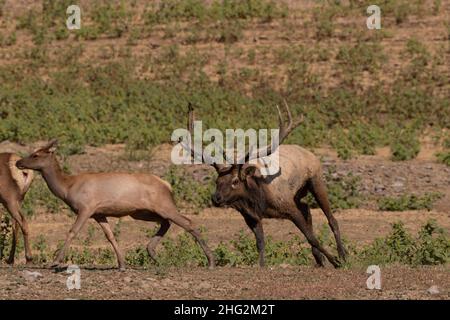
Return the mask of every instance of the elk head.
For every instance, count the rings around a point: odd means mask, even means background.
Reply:
[[[237,203],[245,202],[249,202],[255,207],[264,208],[264,178],[257,164],[250,163],[251,160],[258,158],[258,156],[270,156],[293,130],[303,121],[303,115],[293,123],[292,116],[286,101],[284,103],[288,116],[288,124],[286,125],[282,118],[280,109],[277,105],[279,124],[279,137],[278,141],[274,141],[269,145],[263,147],[254,152],[251,151],[252,145],[249,150],[243,157],[238,159],[233,164],[221,164],[209,161],[206,162],[214,166],[218,174],[216,181],[216,190],[212,198],[212,200],[215,206],[233,206]],[[192,137],[193,135],[194,111],[189,103],[188,118],[188,129]],[[192,146],[184,142],[180,141],[183,147],[190,153],[192,157],[200,157],[205,160],[204,155],[200,155],[194,152]],[[221,148],[223,159],[226,159],[226,152]]]
[[[49,166],[50,166],[53,160],[55,150],[58,143],[56,139],[52,139],[47,145],[43,147],[38,149],[28,156],[18,161],[16,164],[17,167],[22,170],[25,169],[30,169],[40,171]]]

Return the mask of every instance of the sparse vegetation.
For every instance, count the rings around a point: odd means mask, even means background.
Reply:
[[[450,166],[450,151],[443,151],[445,152],[441,152],[437,153],[437,157],[438,161],[448,166]]]
[[[409,234],[401,222],[394,223],[390,232],[385,238],[379,238],[367,245],[360,247],[348,241],[343,241],[350,252],[349,260],[345,267],[358,266],[365,266],[373,264],[385,265],[398,263],[408,265],[430,265],[445,264],[449,262],[450,240],[445,230],[437,225],[435,221],[431,220],[422,226],[417,236]],[[168,238],[163,240],[158,251],[158,262],[151,260],[144,246],[138,246],[126,251],[126,260],[128,265],[134,267],[156,268],[206,266],[207,262],[202,250],[191,236],[183,232],[174,239]],[[218,266],[243,266],[256,264],[258,256],[253,236],[241,230],[232,240],[218,244],[214,251]],[[297,236],[292,237],[289,241],[275,241],[269,236],[266,243],[266,258],[267,264],[273,266],[282,264],[299,265],[311,265],[312,259],[310,247],[304,239]],[[82,248],[72,248],[66,258],[66,262],[70,262],[82,266],[111,266],[116,263],[113,251],[109,248],[101,248],[93,249],[86,247]],[[33,247],[39,252],[35,258],[37,263],[44,263],[52,260],[53,253],[49,249],[44,237],[40,237]],[[324,245],[335,249],[334,239],[330,234],[328,226],[323,225],[318,234],[319,241]]]
[[[426,193],[422,196],[407,194],[403,195],[399,197],[383,197],[378,200],[379,209],[385,211],[396,211],[415,210],[419,210],[424,209],[431,210],[432,207],[435,201],[441,198],[443,194],[436,192],[432,192],[430,193]]]
[[[197,181],[187,172],[188,171],[180,166],[172,165],[166,173],[163,178],[165,180],[171,184],[176,203],[180,208],[185,209],[190,208],[196,212],[207,207],[211,206],[211,196],[215,188],[214,177],[208,175],[203,177],[203,181]]]
[[[391,232],[387,237],[377,239],[371,244],[362,249],[357,259],[365,265],[375,264],[380,265],[384,265],[394,263],[413,265],[422,265],[445,264],[449,262],[450,240],[443,229],[437,226],[434,221],[428,221],[421,229],[417,237],[414,237],[408,233],[401,222],[393,223]]]
[[[45,2],[42,12],[32,7],[17,19],[17,31],[1,32],[0,45],[8,47],[17,42],[17,37],[25,32],[30,32],[35,45],[18,52],[22,60],[19,68],[7,65],[0,65],[0,140],[10,140],[24,143],[53,136],[63,137],[62,147],[66,154],[82,153],[85,145],[99,145],[107,143],[127,143],[130,157],[167,140],[174,128],[183,126],[182,111],[189,100],[195,104],[208,126],[223,129],[229,127],[248,128],[250,118],[255,129],[275,125],[271,107],[286,97],[295,110],[309,115],[304,125],[289,138],[289,142],[314,147],[331,142],[343,160],[358,154],[373,154],[376,146],[392,146],[394,160],[413,159],[418,152],[420,132],[430,123],[442,129],[449,127],[450,111],[448,98],[444,95],[446,79],[435,66],[440,56],[430,51],[418,37],[407,40],[401,59],[408,61],[393,77],[394,86],[389,86],[372,75],[380,71],[386,73],[387,58],[382,37],[371,37],[351,31],[344,33],[336,25],[336,20],[362,8],[360,4],[324,3],[311,11],[318,37],[325,43],[309,48],[290,44],[272,48],[255,44],[247,54],[248,65],[237,64],[239,43],[256,21],[265,23],[278,19],[284,28],[290,27],[283,19],[289,17],[290,10],[282,3],[265,0],[231,1],[171,0],[147,6],[143,13],[134,6],[121,1],[99,1],[84,10],[82,30],[68,32],[59,13],[66,6],[67,1]],[[128,48],[155,33],[156,28],[173,34],[168,43],[141,57],[132,48],[125,52],[111,43],[99,51],[102,63],[93,63],[94,59],[84,59],[90,45],[86,40],[127,36]],[[383,14],[405,21],[407,16],[427,13],[419,3],[384,1]],[[216,59],[195,44],[218,41],[225,43],[223,58]],[[333,77],[336,84],[328,87],[326,75],[310,67],[324,61],[340,73]],[[65,41],[78,38],[79,47],[71,45],[60,50],[55,61],[51,41]],[[326,45],[327,38],[334,36],[355,41],[350,45],[345,44],[335,49]],[[360,86],[365,73],[372,74],[369,86]],[[137,26],[134,21],[141,18],[147,24],[143,27]],[[414,130],[407,129],[410,122],[415,122]],[[193,46],[184,47],[185,40]],[[275,71],[268,73],[268,65]],[[221,109],[220,114],[211,111]]]

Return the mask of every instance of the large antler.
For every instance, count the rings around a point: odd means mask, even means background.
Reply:
[[[288,115],[288,123],[287,127],[283,121],[282,115],[280,109],[278,105],[276,107],[278,112],[279,126],[279,137],[278,141],[272,141],[271,145],[263,147],[258,149],[256,153],[252,152],[252,146],[250,146],[250,150],[246,153],[244,157],[240,158],[237,163],[241,164],[250,161],[254,154],[256,157],[263,156],[270,156],[274,152],[275,152],[278,147],[293,130],[297,127],[303,122],[304,118],[303,114],[294,122],[293,122],[291,113],[288,104],[284,99],[284,105]]]
[[[195,151],[192,145],[192,141],[194,136],[194,123],[195,119],[194,114],[194,110],[192,105],[189,101],[188,108],[188,119],[187,128],[189,132],[191,139],[190,138],[191,142],[190,144],[184,141],[183,142],[181,136],[179,140],[179,141],[184,149],[191,153],[192,158],[199,158],[203,161],[205,160],[203,154]],[[210,159],[207,159],[206,163],[211,164],[217,169],[221,168],[223,166],[222,164],[218,164],[214,162]],[[220,153],[222,153],[223,159],[226,159],[226,153],[219,145]]]

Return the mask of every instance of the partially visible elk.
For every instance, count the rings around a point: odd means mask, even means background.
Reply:
[[[332,213],[328,199],[326,185],[323,179],[320,160],[308,150],[296,145],[281,145],[284,139],[303,121],[303,116],[293,122],[290,110],[285,101],[285,106],[288,117],[288,125],[284,123],[280,110],[277,105],[279,122],[279,143],[268,145],[259,149],[255,152],[249,152],[231,164],[212,163],[218,174],[216,182],[216,190],[212,198],[213,203],[219,207],[229,206],[235,209],[241,213],[247,225],[254,233],[259,254],[259,266],[265,266],[264,256],[265,242],[262,222],[263,218],[289,219],[298,227],[305,236],[312,248],[312,253],[318,266],[324,266],[324,255],[334,267],[338,267],[342,264],[337,258],[329,253],[320,243],[313,232],[312,216],[308,204],[300,200],[310,191],[325,215],[336,240],[338,253],[341,260],[345,260],[346,252],[342,243],[338,224]],[[261,170],[265,164],[258,155],[269,156],[277,150],[279,151],[279,170],[278,174],[263,176]],[[194,110],[190,104],[188,118],[188,130],[193,137]],[[190,144],[182,142],[183,147],[190,152],[192,157],[198,157],[198,154]],[[226,159],[226,153],[222,148],[223,159]],[[257,159],[256,163],[249,161]]]
[[[160,222],[160,229],[147,245],[148,254],[156,261],[155,248],[160,240],[167,232],[172,222],[183,228],[188,232],[192,234],[203,250],[207,257],[210,268],[214,267],[214,258],[209,248],[189,219],[179,213],[175,205],[170,184],[152,174],[110,173],[88,173],[76,175],[68,175],[61,170],[55,154],[57,140],[52,140],[44,147],[36,151],[29,156],[17,162],[17,167],[21,169],[32,169],[40,172],[51,191],[68,205],[77,216],[76,220],[69,232],[64,244],[51,265],[54,269],[60,267],[66,252],[72,241],[91,217],[99,224],[115,251],[120,271],[126,269],[125,260],[108,222],[107,217],[117,217],[130,216],[134,219],[148,221]]]
[[[18,155],[11,153],[0,153],[0,202],[12,216],[12,243],[10,253],[6,263],[10,264],[14,264],[16,247],[17,245],[19,229],[22,231],[24,241],[26,262],[27,264],[32,262],[32,257],[31,248],[29,242],[29,231],[27,222],[21,211],[21,206],[25,196],[30,187],[33,180],[33,172],[30,170],[21,170],[16,167],[15,163],[21,159]]]

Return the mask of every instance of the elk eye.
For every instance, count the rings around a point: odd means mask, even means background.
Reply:
[[[37,158],[39,157],[35,154],[31,157],[33,158]]]

